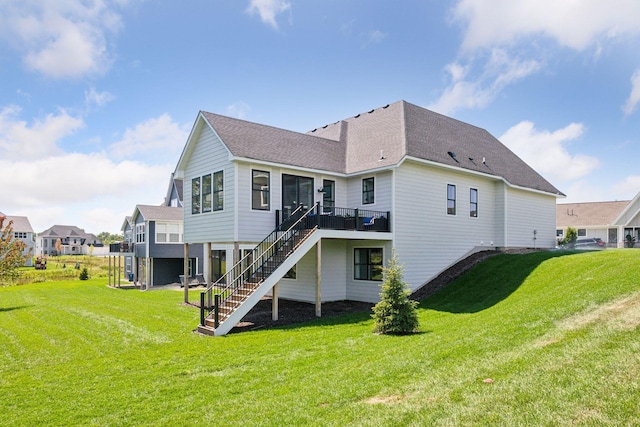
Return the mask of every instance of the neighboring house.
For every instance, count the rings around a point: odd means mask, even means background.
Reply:
[[[322,302],[341,300],[378,302],[383,268],[394,250],[404,268],[404,278],[412,291],[419,288],[453,263],[479,250],[511,248],[555,247],[555,199],[565,196],[485,130],[401,101],[323,127],[304,134],[200,111],[176,168],[176,177],[184,180],[184,242],[205,244],[205,273],[213,279],[221,273],[218,260],[224,258],[230,267],[223,280],[229,291],[218,304],[219,322],[215,334],[225,334],[261,297],[271,292],[278,297],[314,303],[319,316]],[[232,298],[243,302],[222,313]],[[248,291],[241,289],[251,282],[258,283]],[[267,245],[276,251],[264,256]],[[292,225],[307,231],[286,230]],[[277,298],[274,298],[274,318],[277,314]],[[238,291],[250,296],[241,298]]]
[[[102,253],[103,244],[93,233],[87,233],[82,229],[75,226],[63,225],[55,225],[38,234],[36,238],[36,255],[48,255],[52,256],[61,255],[97,255]],[[61,245],[60,252],[56,247],[56,243],[59,238]]]
[[[618,201],[572,203],[559,203],[556,207],[556,234],[558,239],[563,239],[569,226],[577,230],[578,238],[601,238],[608,247],[624,247],[627,236],[632,236],[636,242],[640,242],[640,192],[632,200]]]
[[[0,211],[0,217],[5,216],[3,227],[6,227],[10,221],[13,221],[12,227],[13,229],[14,239],[22,241],[26,245],[23,251],[23,255],[32,254],[25,260],[25,266],[33,266],[32,256],[34,255],[35,247],[35,234],[31,225],[27,217],[21,216],[15,216],[5,215]]]
[[[137,205],[132,216],[126,217],[122,227],[124,240],[110,245],[110,256],[124,256],[124,273],[133,281],[142,285],[143,290],[153,286],[176,283],[180,283],[180,276],[184,274],[183,210],[181,198],[182,188],[182,181],[172,178],[164,205],[155,206],[145,205]],[[193,245],[189,248],[188,275],[191,279],[202,272],[202,266],[198,264],[202,256],[202,245]]]

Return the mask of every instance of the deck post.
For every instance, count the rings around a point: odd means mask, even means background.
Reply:
[[[188,249],[189,245],[188,243],[184,243],[184,261],[183,265],[185,281],[184,286],[184,302],[188,304],[189,302],[189,294],[188,296],[189,288],[189,279],[188,272],[189,260],[189,256],[188,258],[189,253]]]
[[[111,271],[112,273],[111,264],[111,255],[109,255],[108,258],[108,286],[111,287]],[[115,288],[115,284],[114,282],[114,286]]]
[[[315,313],[316,317],[321,317],[321,293],[322,273],[321,275],[322,267],[321,244],[322,239],[319,239],[316,245],[316,290]]]
[[[278,283],[277,283],[273,286],[272,291],[272,319],[273,321],[277,321],[279,316],[278,310],[279,306],[278,287]]]

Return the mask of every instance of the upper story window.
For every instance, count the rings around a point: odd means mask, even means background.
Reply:
[[[478,217],[478,190],[474,188],[470,188],[470,217]]]
[[[335,207],[335,181],[331,180],[323,180],[323,208],[324,212],[332,212]]]
[[[270,173],[266,171],[252,170],[252,209],[257,210],[270,210]]]
[[[223,171],[218,171],[213,174],[213,211],[223,210],[224,204],[224,180]]]
[[[447,187],[447,214],[450,215],[456,215],[456,186],[452,184],[448,184]]]
[[[143,224],[136,224],[136,241],[137,243],[141,243],[145,242],[145,225]]]
[[[202,212],[211,212],[212,208],[212,177],[209,173],[208,175],[204,175],[201,179],[202,187]]]
[[[27,232],[14,232],[14,238],[19,239],[26,239],[27,237]]]
[[[204,213],[223,209],[224,196],[223,187],[223,170],[213,174],[209,174],[198,177],[192,179],[192,214]]]
[[[178,223],[168,223],[156,222],[156,243],[181,243],[183,239],[183,228],[182,224]]]
[[[374,177],[369,177],[371,178],[366,178],[362,180],[362,204],[374,204]]]
[[[201,206],[200,202],[201,196],[201,178],[197,177],[192,179],[192,214],[199,214],[201,211]]]

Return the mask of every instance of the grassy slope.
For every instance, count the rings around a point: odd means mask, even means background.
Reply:
[[[373,324],[367,313],[322,320],[300,326],[210,338],[190,333],[198,321],[198,311],[180,304],[182,293],[173,291],[144,292],[108,289],[103,280],[46,283],[0,289],[0,425],[203,425],[632,425],[639,423],[640,367],[640,250],[613,250],[578,254],[548,253],[496,256],[484,262],[443,291],[420,304],[421,334],[402,337],[377,336],[371,333]]]

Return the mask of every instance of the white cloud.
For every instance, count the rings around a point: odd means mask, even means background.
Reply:
[[[611,190],[616,197],[620,197],[621,200],[630,199],[636,196],[640,190],[640,175],[627,176],[624,180],[623,180],[613,185]]]
[[[138,124],[132,129],[127,129],[124,134],[121,140],[111,145],[109,150],[112,155],[117,158],[133,158],[140,154],[144,154],[146,163],[162,163],[168,161],[177,162],[179,156],[186,141],[188,135],[188,131],[186,127],[173,121],[169,115],[165,113],[158,117],[150,119]]]
[[[623,108],[625,115],[630,115],[634,112],[637,105],[640,101],[640,68],[634,72],[631,78],[632,87],[631,92]]]
[[[377,44],[382,42],[388,35],[388,34],[381,31],[381,30],[375,29],[377,30],[372,30],[365,33],[364,38],[365,40],[364,45],[367,46],[373,44]]]
[[[68,153],[32,161],[14,161],[0,160],[0,182],[7,183],[0,186],[0,198],[3,202],[3,211],[27,215],[36,231],[41,231],[55,224],[76,225],[86,229],[88,223],[95,226],[86,231],[98,232],[107,230],[113,232],[118,230],[125,215],[110,218],[105,214],[99,226],[98,218],[82,212],[102,209],[132,212],[136,203],[160,204],[164,196],[174,164],[152,165],[131,161],[114,162],[103,153],[86,154],[78,153]]]
[[[462,48],[469,50],[512,44],[526,37],[544,35],[554,40],[560,45],[581,51],[593,45],[599,50],[598,41],[611,39],[627,34],[640,34],[640,3],[636,0],[617,0],[613,2],[608,0],[561,1],[553,0],[460,0],[453,10],[453,17],[467,25]]]
[[[600,166],[599,159],[583,154],[571,154],[566,148],[567,143],[580,137],[584,131],[583,124],[572,123],[565,127],[552,132],[545,130],[540,131],[536,129],[533,123],[528,121],[523,121],[507,130],[499,139],[517,155],[542,175],[553,183],[578,179],[587,175]]]
[[[241,119],[245,119],[250,111],[251,110],[250,106],[242,101],[238,101],[231,105],[226,108],[227,112],[230,116],[235,117]]]
[[[52,78],[77,78],[87,74],[103,74],[109,67],[111,62],[107,39],[109,35],[117,33],[122,26],[120,16],[115,12],[116,7],[124,6],[126,2],[110,0],[95,0],[91,1],[73,0],[41,1],[37,0],[4,0],[0,17],[0,36],[6,39],[15,49],[21,53],[24,64],[30,69]]]
[[[276,15],[286,12],[291,10],[291,3],[285,0],[251,0],[247,10],[248,14],[253,14],[257,13],[262,21],[275,29],[278,29],[278,25],[276,21]]]
[[[85,103],[89,106],[95,105],[101,107],[114,100],[115,96],[107,91],[97,92],[95,88],[91,87],[89,90],[84,92],[85,98]]]
[[[57,144],[59,140],[72,134],[85,125],[81,118],[71,116],[64,109],[55,114],[47,114],[43,120],[36,120],[30,125],[24,121],[18,120],[17,116],[21,110],[16,106],[8,106],[0,110],[0,158],[6,160],[12,160],[16,159],[23,160],[41,159],[54,155],[59,155],[61,151]]]
[[[473,62],[463,65],[456,63],[447,65],[445,69],[450,75],[451,83],[443,92],[439,98],[427,107],[443,114],[451,114],[461,108],[482,108],[488,105],[505,87],[538,71],[541,66],[536,60],[523,60],[511,58],[503,49],[493,49],[483,66],[482,71],[473,77],[469,77]]]
[[[61,110],[29,123],[19,119],[20,107],[8,106],[0,110],[0,183],[0,209],[15,215],[26,215],[37,232],[56,224],[76,225],[91,232],[118,231],[124,216],[132,213],[135,204],[161,204],[165,195],[170,177],[188,135],[187,130],[173,121],[165,114],[141,123],[133,128],[125,131],[123,139],[110,147],[112,152],[77,153],[65,152],[59,143],[84,125],[84,121]]]

